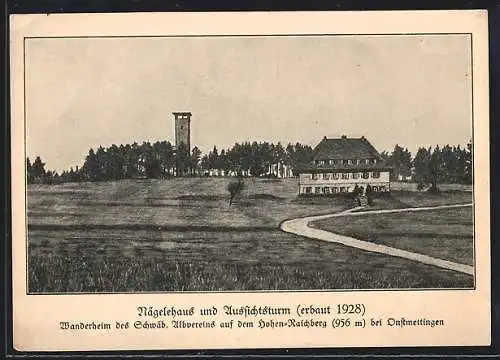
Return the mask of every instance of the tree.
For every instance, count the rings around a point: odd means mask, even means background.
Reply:
[[[44,166],[45,168],[45,163],[42,162],[41,157],[37,156],[31,167],[32,179],[35,180],[41,180],[44,176],[46,172]]]
[[[32,166],[31,162],[29,158],[30,157],[27,157],[26,162],[26,169],[27,183],[29,184],[33,182],[33,176],[32,171],[33,173]]]
[[[147,157],[145,172],[146,170],[146,175],[148,178],[152,178],[156,179],[161,177],[161,172],[162,174],[161,167],[161,163],[159,157],[158,157],[153,154],[148,158]]]
[[[388,162],[390,157],[390,154],[386,151],[385,150],[380,153],[381,158],[386,162]]]
[[[258,144],[255,140],[251,145],[251,154],[250,163],[251,161],[250,170],[250,174],[253,176],[258,176],[262,175],[265,171],[266,164],[265,166],[265,160],[266,160],[262,151],[263,150],[259,143]]]
[[[352,192],[353,199],[354,198],[355,198],[359,195],[360,195],[362,191],[360,187],[359,188],[358,184],[355,184],[355,186]]]
[[[123,154],[118,146],[114,144],[107,148],[106,153],[106,169],[105,173],[108,175],[106,177],[111,180],[119,180],[125,178],[124,164],[125,166],[125,158]],[[154,157],[150,160],[153,161]]]
[[[442,154],[440,149],[438,145],[437,145],[431,155],[429,163],[429,169],[431,186],[430,191],[433,192],[439,192],[437,185],[438,181],[441,179],[443,171],[442,160]]]
[[[396,144],[392,153],[388,156],[385,154],[388,165],[392,166],[392,171],[390,175],[391,181],[395,181],[399,180],[400,176],[405,177],[411,175],[411,169],[412,165],[411,158],[411,154],[406,147],[406,149]]]
[[[252,164],[252,147],[250,143],[251,142],[246,142],[242,144],[240,151],[240,163],[242,171],[247,175],[251,174],[250,173],[251,168]]]
[[[227,188],[230,194],[229,206],[231,206],[235,197],[239,196],[241,192],[244,188],[244,184],[243,180],[240,176],[236,181],[232,181],[228,184]]]
[[[297,168],[310,162],[313,154],[313,150],[310,146],[306,145],[303,145],[297,142],[294,147],[292,166],[294,170],[294,174],[297,175],[297,171],[296,170]]]
[[[210,169],[209,158],[207,154],[205,154],[201,159],[200,165],[203,170],[208,170]]]
[[[466,144],[466,149],[463,153],[465,166],[465,172],[463,180],[466,184],[472,184],[473,178],[473,144],[471,139],[467,145]]]
[[[75,172],[73,168],[74,167],[70,167],[70,170],[68,176],[68,180],[66,181],[71,182],[75,182],[75,176],[76,178]]]
[[[365,191],[365,195],[367,199],[368,205],[371,206],[373,205],[373,193],[372,188],[370,184],[367,184]]]
[[[100,173],[99,165],[96,154],[95,154],[93,149],[91,148],[89,151],[88,155],[86,157],[82,170],[85,177],[89,180],[94,181],[99,179],[99,171]]]
[[[219,161],[219,159],[218,150],[216,146],[214,146],[212,151],[208,153],[208,163],[209,169],[216,169],[218,165]]]
[[[224,174],[226,174],[230,171],[232,166],[230,158],[227,153],[226,150],[222,149],[218,159],[217,166],[217,168],[223,170],[224,172]]]
[[[191,170],[191,174],[194,174],[198,168],[201,156],[201,152],[198,147],[195,146],[192,150],[189,162],[189,165]]]
[[[186,174],[188,168],[190,155],[188,151],[187,146],[182,142],[181,142],[178,147],[175,156],[176,170],[177,176],[181,176],[182,177],[185,173]]]
[[[415,170],[414,177],[414,181],[416,181],[420,190],[428,183],[431,176],[430,173],[430,166],[431,150],[423,147],[420,147],[417,152],[413,161]]]
[[[283,170],[283,165],[285,164],[286,158],[286,152],[280,142],[279,141],[276,145],[272,144],[271,143],[272,155],[272,164],[276,166],[276,174],[274,175],[278,176],[282,174]]]
[[[295,154],[295,149],[293,145],[294,144],[288,143],[285,150],[285,164],[289,166],[291,166],[294,164]]]

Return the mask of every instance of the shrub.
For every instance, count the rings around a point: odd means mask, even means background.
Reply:
[[[368,184],[366,187],[365,195],[366,195],[369,207],[373,205],[373,196],[372,187]]]
[[[231,206],[235,197],[239,196],[241,192],[244,188],[244,183],[242,178],[238,178],[236,181],[232,181],[228,184],[227,189],[228,190],[230,194],[230,198],[229,205]]]

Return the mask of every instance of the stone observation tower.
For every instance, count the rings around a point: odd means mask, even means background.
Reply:
[[[175,119],[175,145],[178,150],[180,143],[184,143],[189,154],[191,150],[190,145],[190,128],[191,112],[173,112]]]

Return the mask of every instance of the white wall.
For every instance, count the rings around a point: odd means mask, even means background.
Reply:
[[[316,187],[330,187],[330,193],[332,192],[331,188],[334,187],[340,188],[341,187],[346,187],[349,192],[353,190],[356,185],[364,188],[368,185],[377,187],[384,186],[386,191],[390,190],[389,172],[380,172],[380,177],[376,178],[372,178],[372,171],[368,179],[363,179],[361,176],[354,180],[351,172],[348,179],[343,179],[340,173],[338,179],[333,179],[331,175],[329,180],[322,179],[312,180],[312,174],[299,174],[299,194],[306,194],[306,187],[312,187],[312,194],[316,194]]]
[[[380,172],[380,178],[372,178],[372,172],[369,172],[370,175],[368,179],[363,179],[360,172],[360,175],[357,179],[353,179],[352,173],[348,173],[349,175],[349,179],[343,179],[339,172],[339,178],[335,180],[330,175],[330,180],[323,180],[325,179],[317,180],[312,180],[312,174],[301,173],[299,176],[299,185],[321,186],[319,185],[332,186],[346,184],[357,184],[360,186],[365,184],[382,183],[389,183],[389,172]]]

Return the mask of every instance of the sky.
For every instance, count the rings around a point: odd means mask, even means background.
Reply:
[[[391,36],[322,36],[103,38],[31,39],[26,40],[25,58],[27,157],[42,156],[47,168],[59,171],[82,164],[90,148],[147,141],[168,140],[174,143],[174,120],[172,112],[189,111],[193,114],[191,124],[191,144],[206,152],[214,146],[225,148],[242,141],[299,142],[315,146],[323,137],[364,136],[380,151],[393,149],[395,144],[400,144],[414,153],[419,146],[432,146],[446,144],[465,145],[472,135],[470,40],[467,35],[395,35]]]

